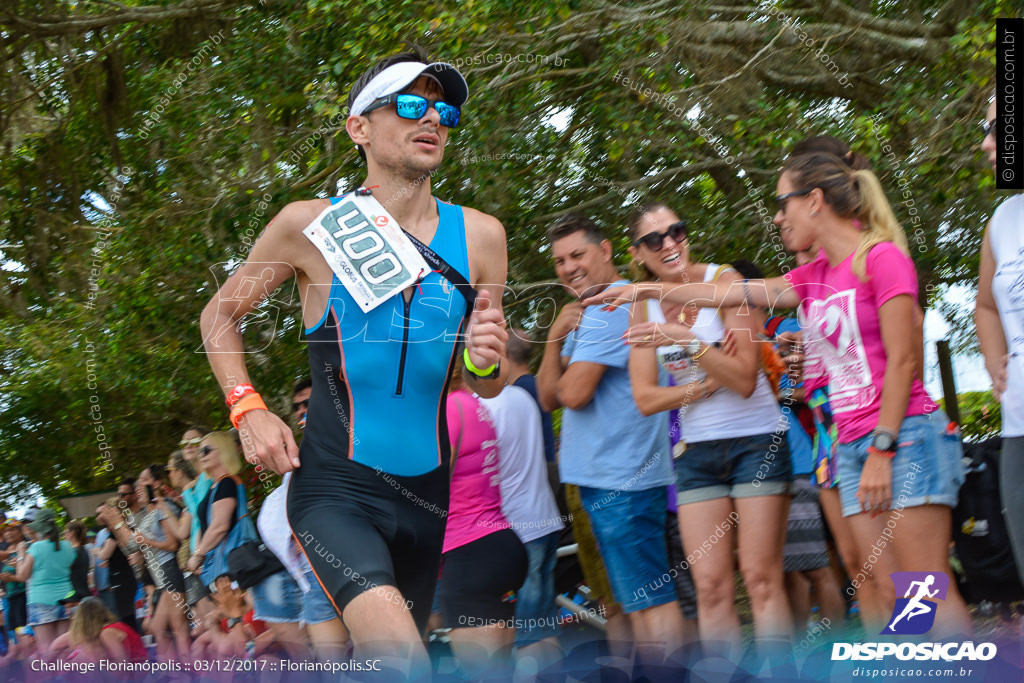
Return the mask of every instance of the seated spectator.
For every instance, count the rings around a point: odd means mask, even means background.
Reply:
[[[267,624],[253,617],[253,609],[244,591],[241,590],[230,574],[222,574],[210,585],[211,595],[215,608],[208,616],[207,630],[193,643],[192,656],[199,658],[217,659],[215,658],[245,657],[248,644],[269,631]]]
[[[118,621],[115,615],[106,608],[98,598],[89,597],[81,601],[71,621],[69,631],[55,640],[51,648],[51,653],[69,652],[61,658],[71,659],[104,660],[119,662],[148,662],[148,653],[139,634],[133,629]]]

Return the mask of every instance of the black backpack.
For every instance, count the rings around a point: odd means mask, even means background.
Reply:
[[[959,587],[964,598],[969,604],[984,601],[1008,603],[1024,599],[1024,587],[1020,582],[1007,528],[1002,512],[1002,504],[999,487],[999,466],[1001,438],[995,437],[982,442],[964,445],[964,456],[970,459],[965,481],[959,492],[959,502],[952,515],[955,550],[964,572]]]

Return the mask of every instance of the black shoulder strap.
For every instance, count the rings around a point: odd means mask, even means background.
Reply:
[[[423,243],[411,234],[403,230],[414,246],[427,262],[433,272],[437,272],[451,283],[464,297],[467,303],[467,315],[472,312],[477,293],[462,274],[427,245]]]

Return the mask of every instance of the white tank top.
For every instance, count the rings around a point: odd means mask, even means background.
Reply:
[[[1015,437],[1024,436],[1024,194],[1018,194],[1004,201],[996,210],[992,218],[989,237],[996,267],[992,283],[992,291],[1002,324],[1010,357],[1007,366],[1007,387],[1002,399],[1003,437]]]
[[[672,419],[679,421],[683,438],[688,444],[726,438],[735,438],[786,431],[788,426],[764,373],[759,370],[754,393],[748,399],[724,386],[710,396],[672,411]],[[707,376],[704,370],[686,354],[682,346],[675,345],[657,348],[659,366],[673,377],[675,384],[680,385],[701,380]],[[700,308],[691,332],[699,339],[708,344],[723,340],[726,330],[715,308]],[[666,321],[659,301],[648,300],[648,320],[658,323]],[[704,281],[713,281],[718,265],[708,263]]]

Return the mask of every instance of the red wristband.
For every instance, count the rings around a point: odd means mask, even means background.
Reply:
[[[886,458],[891,459],[896,455],[896,451],[884,451],[876,448],[870,445],[867,450],[869,455],[880,455]]]
[[[243,383],[235,386],[228,394],[225,400],[225,402],[229,408],[233,407],[243,396],[250,394],[257,393],[254,387],[248,383]]]

